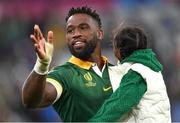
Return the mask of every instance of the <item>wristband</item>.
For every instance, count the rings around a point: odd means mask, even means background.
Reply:
[[[49,65],[51,64],[46,61],[41,60],[43,59],[37,58],[37,60],[34,67],[34,71],[39,74],[42,75],[46,75],[48,73],[49,69]]]
[[[51,44],[47,42],[45,42],[45,49],[46,53],[44,58],[42,59],[39,58],[37,54],[37,60],[34,67],[34,71],[39,74],[42,75],[44,75],[48,73],[50,64],[52,59],[53,53],[53,44]]]

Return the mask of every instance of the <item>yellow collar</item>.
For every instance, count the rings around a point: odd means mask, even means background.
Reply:
[[[90,69],[91,67],[94,63],[95,62],[84,61],[74,56],[73,56],[69,59],[68,63],[69,62],[78,66],[81,68],[86,69]],[[102,56],[102,58],[105,64],[106,64],[108,59],[106,57]]]

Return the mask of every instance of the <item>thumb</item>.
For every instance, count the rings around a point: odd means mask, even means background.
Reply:
[[[53,38],[53,33],[54,32],[50,31],[48,33],[47,39],[50,44],[54,43],[53,42],[54,36]]]

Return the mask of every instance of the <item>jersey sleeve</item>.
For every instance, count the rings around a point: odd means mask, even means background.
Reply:
[[[94,116],[88,121],[93,122],[108,122],[117,121],[121,119],[124,115],[130,111],[132,107],[137,105],[146,91],[147,90],[147,86],[145,81],[141,76],[141,75],[136,72],[132,70],[129,70],[127,74],[124,75],[121,81],[121,83],[117,90],[112,94],[110,98],[106,100],[95,116]]]
[[[62,85],[60,81],[57,72],[58,74],[57,70],[51,70],[48,74],[46,79],[46,83],[47,82],[51,84],[55,87],[57,93],[56,98],[53,103],[54,104],[60,97],[63,91],[63,89]]]
[[[66,84],[71,81],[69,76],[68,75],[70,74],[67,74],[68,72],[66,67],[57,67],[53,69],[48,73],[46,80],[49,84],[50,83],[56,88],[57,94],[55,101],[52,103],[54,103],[60,98],[63,93],[64,89],[67,88],[68,85]]]

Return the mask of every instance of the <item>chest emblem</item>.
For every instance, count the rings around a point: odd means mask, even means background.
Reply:
[[[92,81],[92,77],[90,73],[88,72],[85,74],[84,75],[85,80],[90,81]]]
[[[84,78],[87,82],[84,84],[88,87],[96,86],[96,83],[94,82],[92,82],[92,77],[90,73],[88,71],[85,75],[84,73]]]

